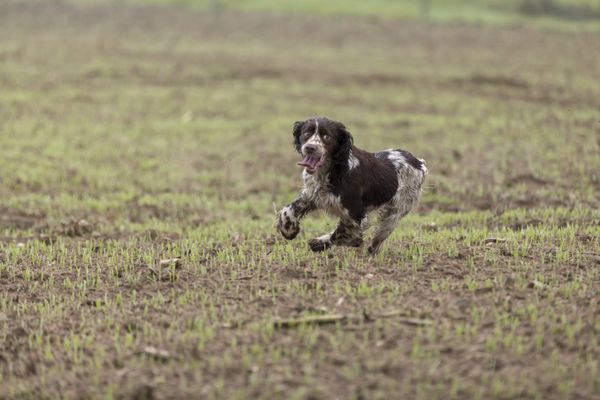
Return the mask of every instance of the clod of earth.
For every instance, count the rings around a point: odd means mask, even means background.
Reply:
[[[539,289],[548,289],[549,287],[549,285],[543,283],[537,280],[533,280],[528,284],[528,288]]]
[[[181,259],[180,257],[177,257],[169,259],[164,259],[159,261],[159,266],[162,267],[168,267],[172,265],[174,265],[176,269],[177,268],[181,267],[182,263],[181,264]]]
[[[138,352],[135,354],[141,354],[149,356],[158,360],[166,361],[172,358],[172,355],[167,351],[163,349],[159,349],[153,346],[145,346]]]
[[[488,246],[494,244],[498,243],[502,243],[506,242],[506,239],[502,238],[487,238],[484,240],[484,244]]]

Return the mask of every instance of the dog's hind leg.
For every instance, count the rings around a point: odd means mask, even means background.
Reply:
[[[380,211],[379,223],[371,244],[368,249],[368,253],[372,255],[376,254],[380,250],[381,246],[394,230],[402,218],[407,215],[410,209],[399,209],[396,207],[389,205]]]
[[[426,169],[418,171],[413,169],[402,168],[398,171],[399,177],[399,189],[393,199],[381,209],[380,214],[379,224],[371,244],[368,249],[369,255],[374,255],[380,250],[382,243],[386,240],[396,227],[402,218],[406,216],[417,204],[421,193],[421,188],[426,173]]]

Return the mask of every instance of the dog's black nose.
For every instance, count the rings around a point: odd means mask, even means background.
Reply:
[[[317,146],[313,144],[305,144],[304,147],[304,152],[307,154],[312,154],[316,152],[317,150]]]

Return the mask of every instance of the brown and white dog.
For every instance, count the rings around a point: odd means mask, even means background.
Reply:
[[[332,232],[309,241],[310,248],[314,251],[326,250],[333,245],[342,245],[356,247],[361,247],[368,211],[379,210],[379,224],[368,250],[369,254],[375,254],[400,221],[418,202],[427,170],[424,161],[401,149],[392,149],[371,153],[354,146],[352,136],[343,124],[324,117],[317,117],[304,121],[295,122],[293,130],[294,146],[303,158],[298,164],[304,167],[303,174],[304,186],[298,198],[286,206],[278,213],[277,228],[287,240],[294,239],[300,231],[300,220],[309,212],[320,208],[340,219],[337,228]]]

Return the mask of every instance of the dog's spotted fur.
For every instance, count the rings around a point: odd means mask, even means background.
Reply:
[[[314,251],[326,250],[333,245],[341,245],[357,247],[361,246],[363,233],[366,226],[368,212],[378,210],[379,216],[379,224],[368,250],[371,255],[378,252],[386,238],[391,234],[399,222],[418,202],[427,170],[424,161],[401,149],[390,149],[374,153],[370,153],[353,146],[353,138],[342,123],[321,117],[295,123],[293,131],[295,149],[306,158],[300,164],[306,166],[303,172],[304,186],[298,198],[286,206],[278,213],[277,228],[287,240],[295,239],[300,230],[300,220],[308,213],[317,209],[322,209],[340,219],[335,231],[308,241],[310,248]]]

